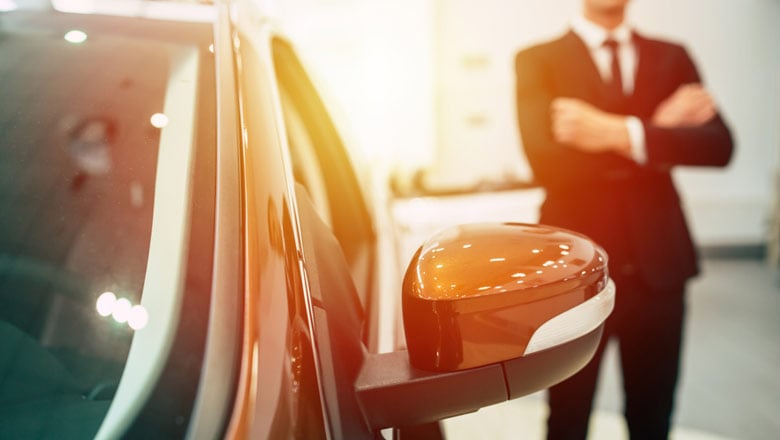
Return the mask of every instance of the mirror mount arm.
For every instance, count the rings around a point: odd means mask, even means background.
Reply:
[[[481,367],[449,372],[436,372],[417,369],[410,364],[407,350],[378,354],[367,354],[355,385],[355,389],[359,404],[369,426],[373,429],[393,427],[413,426],[475,411],[483,407],[523,396],[556,384],[569,377],[587,364],[595,353],[602,335],[603,325],[588,334],[550,349],[502,362]]]
[[[389,353],[375,354],[367,354],[361,371],[355,384],[355,388],[361,408],[368,424],[373,429],[418,425],[457,415],[475,411],[481,407],[505,401],[509,398],[501,364],[494,364],[476,368],[451,372],[436,372],[417,369],[410,365],[408,352],[403,350]]]

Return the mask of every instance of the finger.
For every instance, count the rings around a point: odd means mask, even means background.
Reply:
[[[552,128],[552,132],[554,140],[559,143],[566,143],[568,139],[566,135],[567,132],[561,126],[556,124]]]
[[[697,88],[687,88],[681,96],[681,100],[689,105],[699,101],[703,98],[707,96],[707,94],[703,89]]]
[[[557,100],[553,100],[550,106],[550,114],[552,118],[558,117],[563,110],[564,105],[558,100],[556,99]]]
[[[702,93],[701,102],[702,100],[702,105],[705,105],[711,107],[716,107],[715,102],[712,96],[708,92],[704,91]]]
[[[699,84],[694,85],[696,86],[688,89],[688,95],[693,99],[700,101],[712,101],[712,96],[707,89]]]
[[[553,118],[552,123],[552,128],[554,132],[560,132],[570,125],[567,120],[567,118],[566,118],[558,116]]]
[[[685,99],[680,101],[680,106],[683,113],[687,114],[691,114],[695,113],[700,109],[708,105],[708,97],[706,94],[696,91],[692,91],[687,94]]]
[[[693,95],[689,103],[689,113],[697,113],[701,111],[711,110],[715,108],[714,102],[711,96],[707,92],[702,90],[703,91],[699,91]]]
[[[551,118],[556,121],[570,121],[574,119],[576,114],[576,110],[572,107],[566,104],[561,104],[552,109]]]
[[[567,120],[563,119],[559,119],[554,122],[552,128],[554,138],[557,142],[562,143],[570,143],[573,138],[573,129],[571,124]]]
[[[690,89],[689,88],[687,93],[691,96],[701,97],[704,96],[710,96],[709,92],[705,89],[700,87],[698,88],[694,88]]]
[[[683,103],[689,100],[692,92],[692,90],[683,87],[677,89],[673,94],[668,97],[663,101],[667,106],[672,107],[683,105]]]
[[[677,90],[680,92],[675,95],[676,100],[687,101],[697,99],[701,96],[708,93],[700,84],[696,83],[683,85]]]
[[[701,110],[708,107],[713,107],[712,99],[708,92],[700,88],[690,88],[680,94],[678,98],[673,101],[671,106],[675,112],[676,112],[684,118],[691,118]],[[680,121],[686,123],[687,121]]]
[[[713,106],[704,106],[697,110],[697,112],[693,115],[693,119],[692,121],[693,125],[700,125],[708,122],[714,118],[716,114],[716,108]]]

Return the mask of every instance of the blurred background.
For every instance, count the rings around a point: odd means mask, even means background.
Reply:
[[[515,116],[514,55],[519,49],[563,33],[582,2],[578,0],[257,0],[290,36],[314,72],[354,151],[369,164],[375,185],[382,191],[388,189],[400,272],[414,250],[429,234],[449,224],[488,220],[536,222],[544,191],[533,186],[533,177],[522,151]],[[679,392],[675,439],[767,439],[780,437],[780,381],[776,372],[780,363],[780,291],[777,274],[780,183],[780,0],[634,0],[629,9],[630,22],[643,34],[681,41],[693,56],[708,87],[730,125],[736,141],[736,153],[727,169],[678,168],[674,172],[693,233],[704,258],[703,275],[691,284],[682,382]],[[449,438],[541,438],[546,410],[542,393],[445,422]],[[620,379],[613,347],[602,371],[593,438],[626,438],[620,414]]]
[[[580,6],[580,0],[486,0],[479,2],[461,0],[257,0],[275,16],[320,77],[321,87],[329,91],[348,123],[353,138],[378,172],[394,179],[401,194],[412,192],[416,183],[436,193],[502,188],[533,179],[521,149],[515,114],[513,61],[516,50],[562,33]],[[631,20],[641,33],[682,41],[693,55],[705,80],[734,131],[738,148],[730,166],[724,170],[681,168],[675,172],[694,232],[700,245],[760,245],[766,240],[776,185],[780,140],[780,32],[776,29],[780,16],[780,3],[772,0],[687,0],[635,0],[629,10]]]

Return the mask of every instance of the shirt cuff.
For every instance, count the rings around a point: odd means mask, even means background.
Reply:
[[[647,156],[644,126],[638,117],[632,116],[628,116],[625,120],[626,127],[628,132],[630,144],[630,156],[638,165],[644,165],[647,161]]]

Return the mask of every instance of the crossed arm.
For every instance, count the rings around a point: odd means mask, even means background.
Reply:
[[[544,185],[550,187],[573,185],[596,178],[633,172],[638,165],[631,159],[631,142],[626,122],[627,115],[608,113],[582,100],[553,96],[549,66],[536,53],[523,53],[517,59],[517,99],[519,124],[525,150],[537,178]],[[647,166],[665,168],[675,165],[699,165],[722,166],[729,162],[733,147],[730,133],[718,114],[712,98],[702,85],[692,61],[683,50],[680,61],[679,88],[657,106],[651,117],[639,118],[643,131]]]
[[[626,156],[630,154],[630,139],[626,121],[627,116],[605,112],[579,99],[567,98],[555,98],[551,105],[551,123],[553,136],[557,142],[585,152],[597,152],[612,151]],[[713,99],[700,83],[681,85],[677,90],[657,107],[650,121],[656,127],[670,129],[688,127],[699,127],[712,120],[717,113]]]

